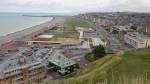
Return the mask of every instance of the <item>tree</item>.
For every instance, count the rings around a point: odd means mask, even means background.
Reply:
[[[135,25],[131,26],[131,29],[136,30],[137,30],[137,26],[133,26]]]
[[[96,45],[92,51],[93,54],[96,59],[98,59],[104,57],[106,54],[104,47],[101,45],[97,46]]]

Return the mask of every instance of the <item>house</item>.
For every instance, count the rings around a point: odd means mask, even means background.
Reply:
[[[49,65],[48,66],[51,71],[57,72],[61,75],[66,75],[73,72],[79,68],[78,64],[72,60],[67,58],[68,57],[66,57],[58,50],[55,51],[54,50],[51,56],[48,60],[49,61]]]

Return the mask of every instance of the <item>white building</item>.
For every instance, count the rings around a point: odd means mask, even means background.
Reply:
[[[110,30],[114,35],[115,33],[115,35],[118,39],[123,40],[124,39],[124,35],[128,32],[133,32],[133,30],[129,28],[131,27],[129,26],[115,26]]]
[[[92,42],[93,46],[96,46],[101,45],[106,46],[106,42],[104,42],[99,38],[92,38]]]
[[[141,34],[140,34],[136,32],[131,32],[127,33],[124,37],[124,39],[125,43],[126,43],[134,47],[135,48],[142,48],[150,46],[150,38]]]

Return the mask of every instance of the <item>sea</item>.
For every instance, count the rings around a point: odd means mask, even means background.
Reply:
[[[26,15],[41,16],[48,15],[50,14],[38,13],[0,13],[0,36],[4,36],[11,33],[25,29],[36,25],[41,24],[47,21],[51,21],[52,19],[52,17],[33,17],[23,16]]]

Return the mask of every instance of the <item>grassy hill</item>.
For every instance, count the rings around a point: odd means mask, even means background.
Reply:
[[[114,55],[109,55],[88,65],[88,66],[80,70],[78,74],[77,72],[77,75],[71,78],[64,80],[51,80],[44,83],[42,84],[150,84],[150,48],[143,48],[145,49],[140,49],[130,50],[123,53],[119,53]]]

